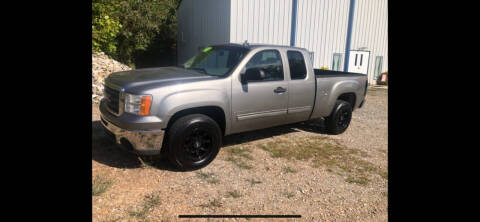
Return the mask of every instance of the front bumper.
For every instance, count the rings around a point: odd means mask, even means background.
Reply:
[[[139,155],[159,155],[161,150],[165,133],[164,130],[128,130],[122,129],[112,123],[105,118],[101,114],[101,121],[103,126],[110,138],[127,150],[131,152],[135,153]]]

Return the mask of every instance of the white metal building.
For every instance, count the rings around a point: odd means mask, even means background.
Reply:
[[[388,70],[388,17],[387,0],[182,0],[178,10],[178,62],[182,63],[198,52],[199,48],[214,44],[229,43],[242,43],[247,40],[250,44],[267,44],[290,45],[305,48],[314,53],[314,68],[326,67],[331,70],[338,70],[368,74],[370,84],[375,82],[375,77]]]

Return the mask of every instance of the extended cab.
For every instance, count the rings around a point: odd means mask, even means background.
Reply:
[[[306,49],[286,46],[225,44],[206,47],[196,55],[180,66],[142,69],[113,73],[106,78],[104,97],[100,103],[101,121],[110,137],[127,149],[141,155],[167,155],[169,160],[180,169],[187,170],[198,169],[210,163],[219,152],[223,136],[253,130],[304,121],[317,118],[325,118],[327,129],[331,134],[342,134],[349,125],[353,110],[362,106],[365,101],[367,86],[367,76],[361,74],[313,69],[309,53]]]

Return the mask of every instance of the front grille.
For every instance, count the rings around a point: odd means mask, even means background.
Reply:
[[[116,90],[106,86],[105,85],[104,96],[106,100],[107,107],[113,112],[116,114],[118,114],[119,110],[119,91]]]

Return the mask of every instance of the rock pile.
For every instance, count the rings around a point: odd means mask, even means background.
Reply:
[[[107,76],[113,72],[123,71],[132,69],[130,67],[110,58],[102,52],[99,53],[95,52],[92,55],[92,101],[97,104],[103,96],[104,80]]]

